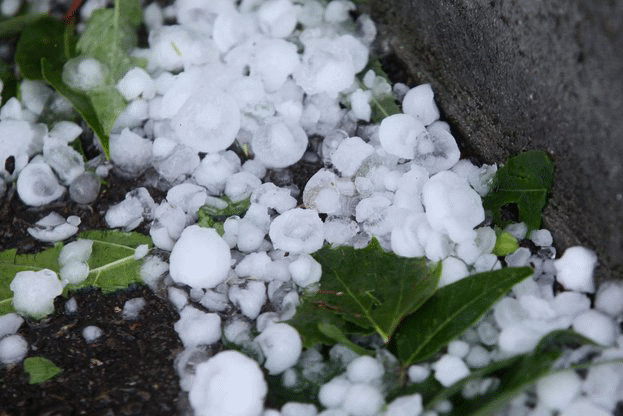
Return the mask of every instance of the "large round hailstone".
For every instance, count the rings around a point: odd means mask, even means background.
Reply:
[[[240,110],[232,97],[217,89],[200,89],[189,97],[171,121],[171,125],[179,142],[200,152],[215,153],[226,149],[233,143],[240,128]]]
[[[10,284],[10,288],[13,293],[13,305],[16,311],[35,318],[40,318],[46,316],[54,311],[54,298],[62,294],[63,288],[62,284],[54,270],[44,269],[39,271],[21,271],[16,274],[13,280]]]
[[[480,196],[471,188],[465,179],[450,171],[442,171],[431,177],[424,185],[422,193],[425,210],[428,221],[434,230],[448,235],[451,240],[457,243],[470,239],[475,239],[477,234],[474,228],[485,220],[485,215]]]
[[[404,97],[402,103],[402,109],[405,114],[411,115],[421,121],[425,125],[427,126],[439,119],[440,114],[434,99],[434,93],[430,84],[423,84],[410,89]]]
[[[300,356],[302,349],[302,342],[299,333],[290,325],[283,323],[276,323],[268,326],[255,340],[259,345],[266,359],[264,366],[271,375],[279,374],[291,367],[295,364]]]
[[[437,123],[427,127],[425,134],[420,135],[416,145],[416,152],[413,158],[413,162],[427,169],[430,174],[434,174],[451,168],[460,160],[460,151],[455,139],[450,132]]]
[[[285,212],[274,219],[270,225],[269,236],[273,244],[274,248],[294,253],[313,253],[321,248],[324,240],[323,235],[323,223],[316,211],[306,209],[296,208]]]
[[[228,350],[219,353],[197,366],[193,383],[189,393],[189,401],[194,410],[196,416],[258,416],[262,414],[264,399],[267,393],[267,385],[264,379],[262,371],[256,361],[234,350]]]
[[[17,191],[20,198],[26,205],[35,206],[40,206],[45,205],[61,197],[65,192],[65,187],[60,185],[50,166],[43,162],[30,162],[21,172],[17,180]]]
[[[420,137],[426,135],[426,129],[424,124],[414,117],[408,114],[395,114],[383,119],[379,128],[379,137],[381,145],[385,151],[393,155],[406,159],[414,159],[416,152],[416,146]]]
[[[251,146],[256,159],[268,167],[273,168],[284,168],[292,165],[300,160],[306,150],[308,143],[308,139],[306,133],[299,125],[286,122],[280,119],[276,118],[268,122],[255,133],[252,139]]]
[[[229,246],[218,234],[214,229],[201,227],[193,224],[185,229],[173,247],[170,257],[170,273],[172,278],[176,283],[185,284],[195,288],[213,288],[224,281],[228,276],[231,260],[231,254]]]
[[[110,69],[105,64],[94,58],[81,56],[68,60],[63,67],[62,76],[63,82],[73,89],[85,91],[89,91],[97,89],[109,84]]]

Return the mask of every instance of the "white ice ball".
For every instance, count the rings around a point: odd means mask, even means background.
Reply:
[[[62,294],[63,288],[62,284],[54,270],[44,269],[39,271],[19,271],[9,286],[13,294],[13,305],[17,311],[23,314],[38,318],[46,316],[54,311],[54,298]]]
[[[285,212],[274,219],[270,226],[269,233],[273,246],[277,249],[297,253],[311,253],[320,249],[323,244],[323,223],[316,211],[298,208],[295,208]]]
[[[597,257],[595,253],[589,249],[579,246],[576,246],[567,248],[560,259],[555,260],[554,264],[557,272],[556,277],[557,281],[563,285],[566,289],[575,291],[593,293],[595,290],[595,285],[593,279],[593,271],[597,262]]]
[[[297,362],[302,350],[302,342],[299,333],[290,325],[283,323],[276,323],[268,326],[255,340],[259,345],[266,359],[264,366],[271,374],[278,374],[293,366]]]

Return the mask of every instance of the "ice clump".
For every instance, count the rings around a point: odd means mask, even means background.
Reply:
[[[438,120],[440,115],[439,111],[434,101],[434,94],[430,84],[423,84],[409,90],[404,97],[402,101],[402,109],[405,114],[408,114],[414,117],[427,126]]]
[[[49,242],[53,242],[65,240],[78,232],[78,226],[82,220],[76,216],[70,216],[66,219],[56,212],[53,212],[36,222],[34,227],[29,227],[27,230],[29,234],[40,241]]]
[[[127,193],[124,200],[117,204],[110,207],[106,212],[105,219],[110,228],[123,228],[126,232],[134,229],[140,225],[144,219],[152,219],[155,204],[146,188],[141,187]]]
[[[398,397],[391,402],[388,406],[384,416],[419,416],[423,410],[422,403],[422,398],[420,394],[413,394],[411,395]]]
[[[169,71],[178,71],[182,69],[214,62],[218,60],[218,50],[213,41],[206,36],[184,27],[180,25],[166,25],[149,32],[148,41],[150,47],[148,71],[156,67]]]
[[[122,318],[128,320],[135,320],[139,318],[141,312],[147,303],[144,298],[138,297],[127,300],[124,304],[122,312]]]
[[[212,153],[205,156],[198,167],[193,173],[193,177],[198,184],[206,188],[210,194],[215,195],[221,194],[224,190],[229,177],[240,170],[241,166],[239,157],[233,151],[223,151],[225,152]]]
[[[617,330],[614,321],[608,316],[600,312],[593,309],[591,309],[576,315],[572,326],[573,330],[603,346],[611,346],[614,342],[617,334]]]
[[[315,405],[311,404],[293,402],[289,402],[282,406],[281,411],[281,416],[317,416],[318,413]],[[262,415],[266,416],[266,414]]]
[[[264,379],[263,374],[256,361],[236,351],[228,350],[219,353],[197,366],[195,376],[189,394],[190,403],[197,416],[261,416],[263,409],[263,404],[267,391],[267,385]]]
[[[84,337],[86,344],[90,344],[94,342],[103,335],[103,331],[102,329],[98,327],[93,325],[90,325],[83,328],[82,333],[83,339]]]
[[[567,370],[549,375],[537,381],[536,389],[540,404],[552,410],[562,410],[570,404],[580,393],[582,385],[582,380],[574,370]]]
[[[43,142],[43,138],[47,130],[39,125],[34,125],[26,121],[20,120],[10,120],[3,117],[0,123],[0,172],[3,177],[10,177],[14,174],[21,172],[24,167],[28,164],[29,157],[42,150]],[[5,168],[6,161],[10,156],[14,157],[15,165],[13,172],[8,172]],[[2,107],[3,112],[9,103],[9,102]],[[15,140],[16,136],[21,139]]]
[[[132,176],[137,175],[146,169],[151,161],[152,155],[152,142],[131,131],[127,126],[122,130],[120,134],[111,134],[109,143],[110,147],[110,158],[123,173]]]
[[[89,91],[96,90],[108,84],[110,76],[110,70],[107,65],[96,59],[89,57],[82,56],[73,58],[66,62],[63,67],[62,76],[63,82],[74,90]]]
[[[221,319],[219,315],[215,313],[206,313],[192,306],[185,306],[180,313],[180,319],[175,323],[174,328],[178,334],[185,348],[189,348],[201,345],[209,345],[218,341],[221,337]]]
[[[10,335],[0,339],[0,363],[7,365],[15,364],[22,361],[25,357],[28,351],[28,342],[20,335]]]
[[[374,147],[371,145],[365,142],[359,137],[354,136],[344,139],[338,146],[334,153],[331,156],[331,161],[334,166],[342,175],[350,177],[354,175],[365,160],[374,153]]]
[[[69,192],[70,199],[75,202],[81,204],[89,204],[95,201],[98,197],[101,185],[100,179],[96,176],[86,172],[79,175],[70,183]]]
[[[264,126],[259,129],[253,136],[251,146],[257,160],[258,160],[268,167],[277,168],[283,168],[294,164],[302,157],[308,144],[308,138],[303,129],[298,125],[287,122],[278,118],[274,118],[265,122]]]
[[[20,328],[24,321],[22,317],[15,313],[8,313],[0,316],[0,339],[8,335],[14,334]]]
[[[348,390],[342,404],[342,409],[348,414],[354,416],[374,416],[378,414],[384,402],[383,397],[377,388],[365,383],[352,384]]]
[[[21,172],[17,180],[17,191],[20,198],[26,205],[35,206],[40,206],[48,204],[64,195],[66,188],[59,184],[50,166],[46,162],[32,160]]]
[[[16,274],[9,287],[13,293],[13,305],[16,310],[21,313],[36,318],[40,318],[46,316],[54,311],[54,299],[58,296],[62,294],[63,288],[62,284],[54,270],[44,269],[39,271],[21,271]]]
[[[211,288],[215,287],[226,279],[230,270],[231,256],[230,248],[214,229],[200,227],[196,225],[191,225],[184,230],[172,249],[169,263],[171,277],[175,282],[188,285],[194,288]]]
[[[127,101],[131,101],[141,96],[145,99],[150,99],[154,97],[156,92],[156,86],[155,82],[151,77],[143,68],[136,67],[129,70],[117,84],[117,88]]]
[[[351,383],[345,378],[339,375],[321,386],[318,395],[319,402],[324,406],[328,408],[338,408],[342,404],[351,385]]]
[[[296,208],[285,212],[274,219],[270,226],[269,236],[275,248],[295,253],[311,253],[320,249],[323,244],[323,222],[315,211],[300,208]]]
[[[462,359],[458,357],[446,354],[433,364],[434,374],[435,379],[441,383],[445,388],[464,378],[470,374],[470,370]]]
[[[377,360],[368,356],[360,356],[349,363],[346,370],[346,375],[350,382],[355,383],[366,383],[371,384],[372,382],[377,381],[383,376],[384,372],[383,365]]]
[[[264,366],[268,371],[272,375],[281,373],[295,364],[301,355],[302,347],[302,342],[299,334],[294,328],[287,324],[283,323],[275,323],[270,325],[254,339],[259,345],[262,352],[266,359]]]
[[[320,264],[313,257],[308,254],[301,254],[287,266],[293,281],[300,287],[307,287],[315,283],[319,282],[322,274],[322,269]]]
[[[379,136],[380,142],[384,150],[393,155],[406,159],[413,159],[416,154],[416,150],[418,142],[426,133],[426,129],[425,125],[414,117],[408,114],[395,114],[382,119],[379,129]]]
[[[251,319],[256,319],[258,316],[262,307],[266,301],[267,296],[265,284],[260,281],[248,281],[245,285],[237,286],[233,286],[229,289],[228,296],[231,302],[241,310],[242,314]]]
[[[59,273],[60,278],[64,285],[67,284],[77,284],[83,282],[88,277],[89,273],[89,267],[87,263],[81,262],[72,262],[62,266],[62,267]]]
[[[597,292],[595,300],[595,308],[613,317],[616,317],[623,314],[623,285],[619,282],[607,282],[602,284]]]

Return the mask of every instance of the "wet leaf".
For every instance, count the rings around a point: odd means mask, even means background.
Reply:
[[[377,123],[383,120],[384,118],[394,114],[398,114],[402,112],[391,89],[386,95],[378,96],[372,95],[370,102],[370,105],[372,112],[370,120],[373,123]],[[371,70],[378,76],[384,79],[391,85],[391,82],[388,75],[384,70],[378,57],[371,56],[367,65],[358,75],[358,84],[364,91],[369,89],[363,84],[363,78],[368,71]]]
[[[425,259],[404,258],[384,251],[374,238],[367,248],[357,250],[351,247],[343,247],[333,248],[326,246],[312,255],[322,266],[321,286],[317,292],[303,297],[303,307],[299,307],[293,323],[302,333],[303,340],[308,336],[317,337],[318,324],[332,324],[345,331],[344,324],[339,324],[340,319],[355,325],[359,329],[355,332],[375,332],[387,343],[400,322],[408,315],[420,307],[433,293],[437,286],[440,274],[440,265],[430,268]],[[311,334],[305,332],[305,327],[316,330]]]
[[[34,357],[29,357],[25,359],[23,364],[24,370],[29,376],[29,384],[38,384],[53,378],[64,370],[58,367],[51,361],[43,357],[36,356]]]
[[[495,223],[501,226],[505,225],[502,220],[501,207],[510,204],[516,204],[519,211],[519,219],[528,225],[529,230],[539,229],[541,222],[541,213],[546,204],[547,197],[552,187],[554,176],[554,165],[547,153],[537,150],[531,150],[510,158],[507,164],[499,169],[494,178],[492,191],[483,198],[483,207],[492,212]]]
[[[46,59],[50,65],[57,70],[62,69],[63,65],[69,57],[66,55],[65,44],[65,33],[66,27],[64,23],[57,19],[48,16],[44,16],[25,27],[20,36],[16,49],[15,56],[15,60],[23,77],[28,79],[37,80],[43,80],[44,78],[41,65],[42,59]]]
[[[489,310],[496,301],[507,293],[515,284],[532,275],[532,269],[526,268],[507,268],[473,275],[441,288],[416,311],[404,319],[395,335],[397,354],[401,361],[406,365],[417,363],[430,357],[474,324],[480,316]]]
[[[7,37],[15,35],[21,32],[24,28],[33,23],[45,15],[41,14],[32,14],[25,14],[5,19],[0,22],[0,37]]]

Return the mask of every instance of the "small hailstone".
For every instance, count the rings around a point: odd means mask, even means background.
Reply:
[[[228,350],[217,354],[196,367],[196,374],[189,393],[190,403],[197,416],[258,416],[262,413],[264,400],[268,390],[262,371],[256,361],[236,351]]]
[[[106,222],[110,228],[122,228],[126,231],[132,230],[139,226],[145,218],[151,217],[155,204],[146,188],[141,187],[127,193],[124,200],[110,207],[107,211],[105,217]]]
[[[416,153],[413,158],[413,162],[427,169],[430,174],[434,174],[451,168],[460,160],[460,150],[457,145],[456,140],[448,130],[438,123],[434,123],[427,127],[425,133],[419,136],[416,146]]]
[[[20,198],[26,205],[35,206],[42,206],[60,198],[65,192],[65,187],[60,185],[50,166],[44,162],[30,162],[21,172],[17,180],[17,192]]]
[[[242,201],[250,196],[256,188],[258,188],[261,184],[261,180],[252,174],[248,172],[241,171],[234,174],[226,180],[224,194],[234,202]]]
[[[10,284],[10,288],[13,293],[13,305],[18,312],[37,318],[46,316],[54,311],[54,300],[56,296],[62,294],[63,286],[57,275],[54,271],[47,269],[43,269],[39,271],[21,271],[17,273]]]
[[[402,109],[404,113],[413,116],[427,126],[428,125],[439,119],[440,113],[434,101],[434,93],[430,84],[422,84],[409,90],[404,97],[402,103]]]
[[[469,352],[465,358],[465,361],[468,366],[472,368],[481,368],[486,366],[490,363],[491,359],[490,355],[488,350],[483,347],[479,345],[474,345],[476,346],[471,347]]]
[[[381,378],[384,373],[383,365],[377,360],[368,356],[361,356],[350,362],[347,367],[346,374],[349,380],[353,383],[370,383]]]
[[[606,315],[598,311],[592,309],[581,313],[574,318],[572,326],[573,330],[603,346],[609,346],[613,344],[616,338],[617,332],[614,320]]]
[[[468,276],[469,272],[465,263],[461,260],[455,257],[446,257],[442,262],[442,270],[441,277],[439,283],[439,288],[455,282],[464,278]]]
[[[186,306],[180,313],[180,319],[174,324],[174,328],[186,348],[194,347],[200,345],[209,345],[218,341],[221,337],[221,319],[219,315],[215,313],[206,313],[192,306]]]
[[[509,233],[519,240],[521,240],[525,238],[527,234],[528,228],[526,224],[522,222],[518,223],[514,223],[509,225],[504,228],[504,231]]]
[[[278,374],[291,367],[295,364],[301,355],[302,347],[302,342],[299,334],[294,328],[287,324],[283,323],[277,323],[268,326],[262,333],[254,339],[259,345],[266,359],[264,366],[271,375]]]
[[[282,406],[281,411],[281,416],[317,416],[317,410],[314,404],[309,404],[293,402],[289,402]]]
[[[479,324],[477,328],[477,332],[481,341],[485,345],[493,345],[497,342],[498,336],[498,332],[494,325],[489,322],[485,321]]]
[[[525,247],[520,247],[512,253],[504,257],[508,267],[521,267],[528,266],[530,259],[531,254],[529,249]]]
[[[265,123],[253,136],[251,146],[256,159],[268,167],[275,168],[282,168],[290,166],[299,161],[307,148],[308,142],[307,134],[299,125],[286,122],[276,118]]]
[[[228,341],[238,345],[240,345],[250,340],[251,324],[248,322],[241,319],[235,319],[226,324],[223,331],[224,338]]]
[[[138,318],[142,310],[146,305],[145,299],[141,297],[130,299],[125,302],[123,307],[122,314],[123,319],[130,320],[134,320]]]
[[[103,333],[102,329],[98,327],[93,325],[89,325],[89,326],[84,327],[82,331],[82,335],[88,345],[94,342],[103,335]]]
[[[420,383],[425,381],[429,376],[431,371],[429,367],[425,365],[411,365],[408,369],[408,373],[409,381],[413,383]]]
[[[417,140],[426,133],[426,129],[423,123],[412,116],[407,114],[394,114],[383,119],[379,128],[379,136],[380,142],[384,150],[393,155],[406,159],[413,159],[415,155]]]
[[[364,91],[359,88],[352,93],[349,97],[350,104],[353,115],[359,120],[369,122],[371,117],[372,111],[370,104],[371,96],[372,95],[370,91]]]
[[[147,244],[144,244],[137,246],[134,252],[134,258],[135,260],[139,260],[143,258],[148,254],[149,248]]]
[[[545,320],[552,319],[556,317],[556,313],[548,301],[533,295],[522,295],[518,296],[518,300],[521,306],[528,314],[530,318],[535,319],[541,319]]]
[[[117,88],[127,101],[133,100],[141,96],[145,99],[150,99],[155,96],[156,88],[155,82],[147,72],[143,68],[135,67],[126,72],[126,73],[117,84]]]
[[[285,212],[274,219],[270,226],[269,235],[273,244],[276,249],[297,253],[311,253],[320,249],[323,244],[323,222],[315,211],[300,208],[296,208]]]
[[[59,274],[61,281],[65,284],[77,284],[83,282],[88,277],[89,273],[89,267],[87,263],[78,261],[72,261],[62,266]]]
[[[623,381],[623,376],[615,370],[616,366],[602,365],[598,365],[590,368],[583,385],[583,390],[592,402],[607,409],[612,410],[616,407],[617,399],[617,393],[621,391],[621,384]]]
[[[602,284],[597,292],[595,300],[595,308],[613,317],[617,317],[623,313],[623,284],[616,282],[608,282]]]
[[[211,153],[205,156],[198,167],[193,173],[193,177],[198,184],[206,188],[210,194],[215,195],[222,193],[224,191],[228,178],[240,170],[241,163],[239,158],[233,151],[219,152]]]
[[[11,17],[16,15],[22,5],[22,0],[4,0],[1,5],[0,12],[4,17]]]
[[[528,318],[528,313],[522,306],[516,298],[506,297],[496,303],[493,308],[493,315],[497,325],[503,329],[514,324],[518,324],[522,321]]]
[[[563,285],[566,289],[581,292],[593,293],[595,290],[595,286],[593,278],[593,271],[597,262],[597,257],[595,253],[587,248],[577,246],[566,249],[562,257],[554,262],[557,274],[556,277],[557,281]]]
[[[110,74],[110,71],[107,65],[93,58],[87,57],[77,57],[69,60],[63,65],[62,76],[63,82],[73,89],[77,90],[88,91],[95,90],[106,85]]]
[[[193,224],[185,229],[175,244],[171,253],[169,264],[171,277],[175,282],[201,288],[211,288],[215,287],[226,279],[230,270],[231,254],[229,246],[217,233],[214,229],[203,228]]]
[[[470,351],[470,347],[468,343],[464,341],[458,340],[452,340],[448,345],[448,354],[455,356],[459,358],[465,358]]]
[[[110,134],[110,158],[122,171],[130,175],[137,175],[149,166],[152,159],[152,141],[144,138],[125,127],[120,134]]]
[[[140,275],[142,280],[152,289],[156,288],[159,282],[162,278],[169,268],[169,264],[166,262],[155,256],[146,257],[141,266],[140,271]]]
[[[4,315],[0,315],[0,339],[8,335],[14,334],[20,328],[24,321],[22,317],[15,313],[9,313]]]
[[[611,412],[603,408],[592,403],[588,399],[582,398],[575,401],[568,406],[559,413],[558,412],[558,416],[584,416],[588,415],[593,416],[610,416],[613,414]]]
[[[551,302],[551,305],[558,315],[566,315],[574,317],[582,312],[590,309],[591,305],[591,301],[585,294],[576,292],[565,291],[557,294]]]
[[[296,25],[297,19],[297,9],[290,0],[272,0],[264,2],[257,12],[260,29],[268,36],[276,38],[284,38],[291,34]]]
[[[540,404],[552,410],[562,410],[570,404],[580,393],[582,385],[582,380],[574,370],[565,370],[544,377],[537,381],[536,386],[536,391]]]
[[[328,382],[322,385],[318,394],[318,400],[324,407],[331,408],[337,408],[342,404],[351,385],[351,384],[346,378],[339,376],[332,379]]]
[[[258,281],[248,281],[245,286],[231,286],[228,292],[229,300],[240,309],[243,315],[251,319],[256,319],[267,298],[265,286],[264,282]]]
[[[503,329],[500,333],[498,339],[498,343],[501,350],[513,354],[517,354],[526,353],[532,351],[539,341],[543,334],[537,330],[521,324],[514,324]]]
[[[0,339],[0,363],[7,365],[14,364],[22,361],[28,352],[28,342],[20,335],[10,335]]]
[[[27,230],[30,235],[38,240],[46,242],[55,242],[64,240],[72,236],[78,232],[78,226],[80,223],[80,218],[75,216],[69,216],[66,221],[59,213],[52,212],[35,223],[35,226],[27,229]]]
[[[540,247],[550,247],[553,243],[553,239],[552,235],[550,231],[545,229],[541,229],[539,230],[534,230],[530,233],[529,237],[533,242],[536,245]]]
[[[65,304],[65,313],[68,314],[74,314],[77,312],[78,308],[77,302],[75,298],[71,297]]]
[[[287,266],[293,281],[300,287],[306,287],[320,281],[322,270],[321,264],[308,254],[301,254]]]
[[[422,405],[422,396],[419,394],[413,394],[411,395],[398,397],[395,399],[388,405],[384,416],[419,416],[423,410]]]
[[[76,177],[70,184],[69,189],[69,195],[71,200],[80,204],[90,204],[98,197],[101,186],[101,183],[98,177],[91,173],[85,172]]]
[[[464,378],[470,374],[470,370],[462,359],[458,357],[446,354],[442,356],[439,360],[432,364],[435,379],[441,383],[445,388]]]
[[[93,241],[86,239],[81,239],[64,245],[60,252],[58,261],[61,266],[63,266],[71,262],[86,262],[90,258],[92,251]]]
[[[225,310],[229,305],[228,298],[226,294],[217,292],[213,290],[207,290],[201,298],[199,302],[202,306],[211,311],[216,311],[220,312]]]
[[[356,416],[372,416],[377,415],[384,403],[383,396],[378,389],[368,384],[360,383],[352,385],[346,394],[342,407],[349,415]]]

